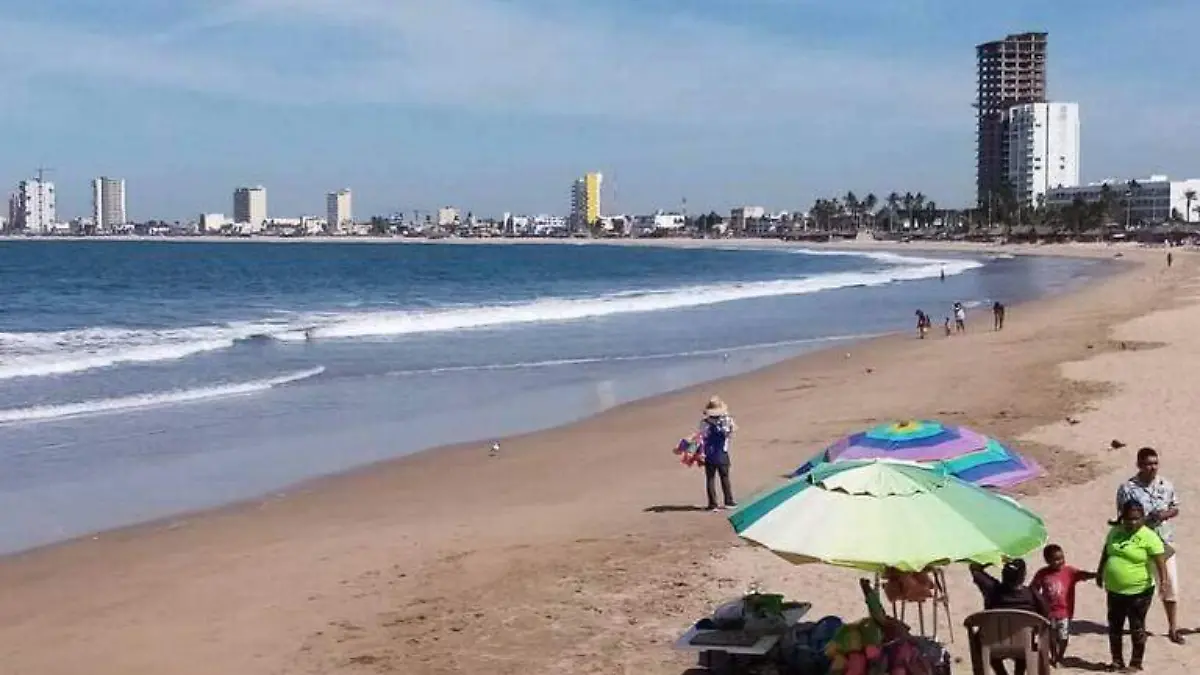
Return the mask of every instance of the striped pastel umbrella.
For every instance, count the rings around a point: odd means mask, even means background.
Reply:
[[[997,441],[965,427],[945,425],[935,421],[921,420],[889,423],[839,440],[797,469],[792,475],[798,476],[823,463],[863,459],[892,459],[926,463],[940,463],[950,474],[969,482],[985,487],[1007,488],[1040,476],[1044,472],[1038,464]]]
[[[959,562],[996,563],[1006,558],[1025,556],[1045,543],[1048,534],[1042,519],[1015,501],[949,475],[943,467],[902,461],[880,459],[844,461],[819,465],[811,471],[749,499],[728,517],[737,535],[763,547],[796,564],[817,562],[865,570],[895,568],[904,571],[920,571],[931,565]]]

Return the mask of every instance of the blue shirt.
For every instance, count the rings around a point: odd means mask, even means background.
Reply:
[[[714,417],[705,418],[701,423],[700,434],[702,438],[705,462],[716,465],[729,464],[730,437],[733,433],[735,428],[734,422],[730,416],[726,415],[719,417]]]

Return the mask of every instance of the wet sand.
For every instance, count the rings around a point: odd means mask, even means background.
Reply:
[[[1190,411],[1200,402],[1200,362],[1188,342],[1200,327],[1200,311],[1187,304],[1199,288],[1196,257],[1180,252],[1171,271],[1163,269],[1163,251],[1121,248],[1132,269],[1075,293],[1010,308],[1006,331],[993,333],[987,312],[975,312],[968,336],[919,341],[905,334],[815,353],[755,373],[628,405],[577,424],[506,440],[497,458],[482,446],[446,448],[328,479],[253,503],[109,533],[0,560],[0,649],[6,674],[395,673],[426,675],[457,673],[683,673],[691,661],[669,646],[686,625],[754,581],[815,603],[814,614],[863,614],[853,573],[818,567],[792,568],[766,553],[739,545],[723,517],[696,510],[703,503],[702,473],[682,467],[669,452],[677,438],[691,430],[708,395],[720,392],[739,421],[733,481],[743,496],[793,468],[831,439],[884,420],[933,416],[1012,440],[1049,468],[1050,476],[1029,486],[1029,504],[1046,515],[1053,535],[1081,567],[1093,565],[1116,483],[1128,473],[1133,453],[1109,450],[1110,440],[1161,447],[1164,469],[1183,493],[1185,513],[1179,527],[1184,625],[1190,628],[1197,595],[1186,574],[1195,548],[1187,508],[1197,476],[1186,475]],[[1181,673],[1200,636],[1184,649],[1154,639],[1148,663],[1151,672]],[[961,569],[950,572],[956,622],[978,605]],[[1100,593],[1081,589],[1081,616],[1104,623]],[[1104,655],[1103,635],[1076,638],[1075,652],[1094,660]],[[1037,251],[1112,257],[1114,248],[1038,247]],[[1155,612],[1150,628],[1161,629],[1161,612]]]

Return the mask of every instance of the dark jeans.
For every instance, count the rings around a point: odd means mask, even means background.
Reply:
[[[1154,589],[1150,589],[1138,595],[1122,595],[1111,592],[1107,592],[1107,618],[1111,657],[1114,663],[1124,663],[1122,634],[1127,620],[1131,637],[1132,649],[1130,664],[1142,665],[1147,638],[1145,619],[1152,601]]]
[[[722,463],[706,463],[705,467],[708,508],[714,508],[718,506],[715,482],[715,477],[719,475],[725,506],[733,506],[735,502],[730,481],[730,466],[728,462]]]

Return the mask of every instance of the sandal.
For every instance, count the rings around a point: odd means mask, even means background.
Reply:
[[[1180,632],[1177,630],[1169,633],[1168,638],[1171,642],[1177,645],[1182,645],[1186,643],[1186,641]]]

